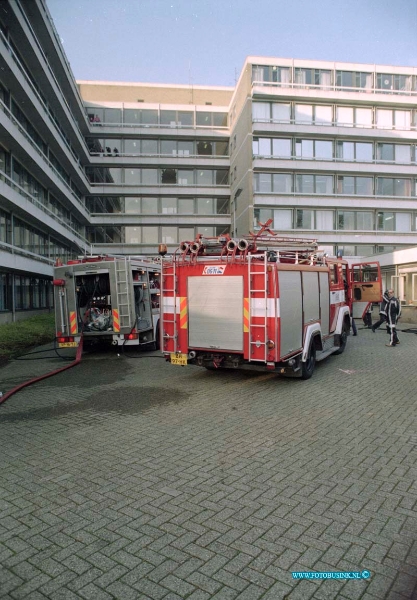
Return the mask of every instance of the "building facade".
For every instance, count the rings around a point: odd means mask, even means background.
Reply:
[[[271,218],[273,229],[285,236],[316,238],[330,254],[340,250],[347,256],[368,256],[416,245],[417,69],[370,65],[253,57],[247,58],[237,84],[234,88],[198,86],[75,81],[44,0],[4,0],[0,20],[0,322],[13,320],[50,307],[53,265],[56,259],[65,260],[85,252],[138,255],[156,254],[158,243],[163,243],[173,252],[180,241],[193,239],[197,232],[210,237],[229,232],[239,238]]]

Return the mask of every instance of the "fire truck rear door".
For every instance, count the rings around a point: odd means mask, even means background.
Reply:
[[[243,276],[226,276],[222,275],[214,276],[188,276],[188,311],[189,347],[237,351],[243,351]]]
[[[352,298],[353,302],[380,302],[382,298],[382,287],[380,267],[379,262],[368,262],[364,263],[354,264],[350,266],[350,279],[352,287]]]

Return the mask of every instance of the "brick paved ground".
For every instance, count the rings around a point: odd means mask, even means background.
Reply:
[[[417,410],[416,335],[403,333],[399,348],[385,348],[386,334],[360,330],[358,338],[349,338],[346,353],[320,363],[311,381],[303,382],[262,373],[216,372],[170,366],[160,359],[132,360],[111,352],[87,355],[80,366],[21,391],[0,407],[0,598],[41,600],[116,599],[266,600],[291,599],[395,600],[417,598]],[[365,569],[372,572],[368,581],[294,581],[290,571],[340,571]],[[0,369],[0,391],[10,389],[17,381],[52,367],[49,361],[14,363]]]

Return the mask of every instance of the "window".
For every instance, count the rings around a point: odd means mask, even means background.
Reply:
[[[275,157],[291,157],[291,139],[283,139],[279,138],[277,139],[272,139],[272,155]]]
[[[343,88],[354,88],[349,91],[357,91],[357,88],[368,89],[372,89],[372,73],[359,72],[347,71],[336,71],[336,86]]]
[[[214,203],[213,198],[197,198],[197,214],[211,215],[214,214]]]
[[[313,217],[313,211],[309,210],[302,210],[296,209],[296,222],[295,224],[296,228],[307,229],[312,229]]]
[[[372,127],[372,108],[364,108],[344,106],[336,106],[336,119],[337,125],[341,126],[360,127],[368,128]]]
[[[279,209],[273,211],[274,224],[273,225],[274,229],[279,230],[288,230],[292,229],[292,210],[288,209]],[[267,219],[264,220],[260,219],[264,223]]]
[[[136,185],[140,184],[141,180],[141,169],[125,169],[125,183],[129,185]]]
[[[373,195],[373,179],[369,177],[338,176],[338,194],[355,195]]]
[[[3,311],[11,310],[11,276],[8,274],[0,272],[0,312]]]
[[[213,172],[214,171],[206,169],[208,170],[197,170],[196,173],[196,184],[200,186],[209,186],[213,185]]]
[[[197,111],[196,114],[196,125],[199,127],[227,127],[227,113],[215,112],[215,113],[203,111]]]
[[[411,213],[395,213],[395,230],[398,232],[410,232],[411,230]]]
[[[393,212],[377,212],[377,229],[381,231],[395,231],[395,221]]]
[[[314,175],[307,174],[303,175],[296,175],[296,193],[311,194],[316,193],[325,195],[333,193],[333,177],[324,175]]]
[[[333,220],[333,211],[329,210],[316,210],[316,229],[324,231],[330,231],[334,229]]]
[[[179,198],[178,201],[178,212],[181,214],[194,214],[194,199],[190,198]]]
[[[162,227],[161,230],[161,235],[162,243],[169,244],[174,244],[178,242],[178,231],[177,227]]]
[[[373,158],[373,147],[372,143],[338,141],[336,146],[337,158],[341,160],[348,161],[368,162],[372,162]]]
[[[295,112],[295,122],[299,124],[331,125],[333,121],[333,110],[332,106],[327,106],[303,104],[295,104],[294,110]]]
[[[305,104],[295,104],[295,122],[301,124],[313,124],[313,106]]]
[[[157,155],[158,153],[158,142],[157,140],[147,139],[143,139],[141,142],[141,154],[148,155]],[[125,140],[125,142],[127,141],[129,140]]]
[[[279,157],[279,158],[286,157],[291,157],[291,139],[281,139],[257,138],[253,138],[253,152],[254,156]]]
[[[411,145],[402,145],[382,143],[377,143],[377,156],[378,160],[383,161],[401,163],[406,164],[411,162]]]
[[[162,214],[176,214],[177,212],[177,199],[175,198],[161,198],[161,210]]]
[[[160,112],[160,121],[161,125],[166,125],[172,127],[192,127],[194,124],[194,113],[190,111],[163,110],[162,110]]]
[[[316,69],[300,68],[295,68],[295,79],[296,87],[319,87],[323,89],[330,89],[332,72],[329,70]]]
[[[207,155],[213,155],[213,147],[214,143],[213,142],[205,141],[197,141],[197,154],[202,156]]]
[[[254,102],[252,105],[252,115],[253,121],[261,121],[270,122],[270,103],[262,102]]]
[[[154,109],[124,109],[123,114],[124,125],[138,126],[145,125],[145,126],[156,125],[158,124],[158,110]]]
[[[389,74],[377,73],[376,82],[376,88],[380,90],[411,91],[415,89],[415,83],[411,75]]]
[[[275,122],[280,122],[289,123],[291,119],[291,104],[276,103],[272,103],[272,120]]]
[[[338,229],[345,230],[355,230],[355,215],[354,211],[338,211]]]
[[[142,227],[142,242],[145,243],[150,244],[154,244],[158,243],[158,227]]]
[[[178,172],[178,184],[181,185],[193,185],[194,181],[194,174],[193,170],[187,170],[179,169]]]
[[[278,173],[274,173],[272,178],[273,190],[274,193],[287,194],[292,192],[292,175],[288,174]]]
[[[252,65],[252,82],[260,83],[263,82],[269,82],[287,84],[290,80],[290,71],[289,67],[269,66],[264,66]]]
[[[145,185],[157,185],[158,183],[158,170],[156,169],[141,169],[142,184]]]
[[[296,156],[299,158],[312,158],[324,160],[332,160],[333,156],[333,144],[331,141],[315,140],[302,140],[296,139]]]
[[[172,185],[176,185],[178,181],[177,178],[177,170],[175,169],[168,168],[166,169],[161,169],[161,183],[163,184]]]
[[[125,242],[129,244],[137,244],[141,243],[141,227],[125,227]]]
[[[402,196],[411,196],[411,180],[409,179],[385,178],[379,177],[377,179],[377,195]]]

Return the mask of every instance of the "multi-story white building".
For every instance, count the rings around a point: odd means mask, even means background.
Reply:
[[[12,320],[49,306],[53,262],[92,250],[99,253],[154,254],[160,242],[174,250],[180,241],[194,238],[197,231],[211,237],[227,231],[240,237],[272,217],[274,230],[286,235],[317,238],[332,254],[341,249],[345,255],[366,255],[416,245],[417,198],[416,193],[417,69],[258,57],[247,58],[236,88],[134,83],[75,82],[44,0],[3,0],[0,23],[0,322]]]
[[[273,228],[281,233],[316,238],[333,253],[341,249],[345,255],[369,255],[416,244],[416,226],[417,210],[416,183],[417,69],[411,68],[256,57],[248,57],[230,104],[230,130],[232,229],[239,236],[259,220],[273,219]]]

